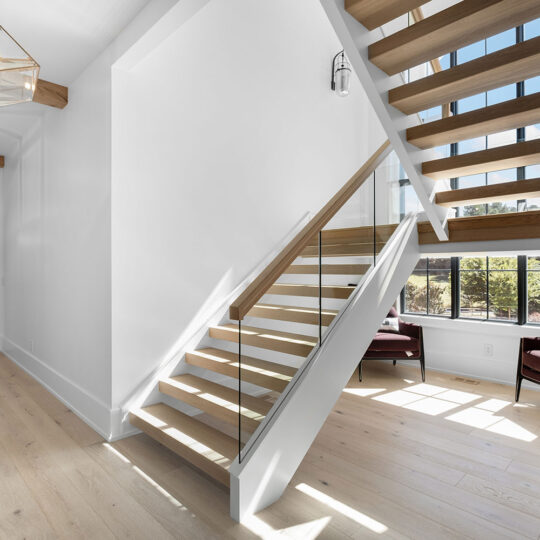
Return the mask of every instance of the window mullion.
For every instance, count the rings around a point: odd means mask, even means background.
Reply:
[[[518,275],[517,277],[518,281],[517,286],[518,303],[517,324],[520,325],[526,324],[528,315],[527,310],[528,305],[527,276],[527,256],[520,255],[517,258]]]
[[[489,320],[490,299],[489,296],[489,257],[486,257],[486,271],[485,269],[486,275],[486,320]]]
[[[451,257],[451,318],[454,319],[459,318],[460,314],[460,282],[459,257]]]

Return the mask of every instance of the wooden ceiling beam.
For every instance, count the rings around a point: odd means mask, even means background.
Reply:
[[[64,86],[40,79],[38,79],[34,93],[33,102],[38,103],[52,107],[61,109],[65,108],[68,103],[68,88]]]

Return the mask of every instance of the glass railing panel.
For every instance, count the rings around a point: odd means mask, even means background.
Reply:
[[[394,153],[390,153],[323,228],[311,237],[299,255],[260,301],[267,309],[281,312],[264,328],[287,329],[275,337],[275,351],[280,351],[280,361],[302,372],[309,364],[337,319],[346,307],[387,244],[405,215],[418,207],[412,201],[404,203],[403,169]],[[253,414],[242,391],[244,383],[241,374],[251,361],[245,356],[245,348],[254,343],[248,315],[248,321],[238,322],[239,406],[238,438],[241,461],[245,457],[266,427],[263,425],[252,439],[254,423],[251,418]],[[267,424],[278,410],[286,396],[292,389],[298,379],[293,378],[281,391],[269,395],[270,402],[275,399],[275,404],[267,414],[263,424]]]

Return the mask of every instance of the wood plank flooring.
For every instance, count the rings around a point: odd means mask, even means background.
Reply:
[[[47,391],[5,357],[0,354],[0,539],[107,538],[161,539],[274,538],[374,538],[455,539],[540,538],[540,393],[524,389],[520,405],[513,402],[513,387],[481,381],[472,381],[427,370],[426,384],[421,384],[419,368],[380,362],[366,362],[362,384],[353,377],[282,498],[242,526],[229,519],[228,491],[192,469],[185,461],[143,434],[108,444]]]

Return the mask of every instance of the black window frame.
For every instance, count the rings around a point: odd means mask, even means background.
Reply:
[[[462,257],[450,257],[451,299],[451,316],[429,313],[429,257],[426,257],[426,285],[428,289],[426,293],[426,313],[411,312],[407,311],[406,300],[406,284],[400,295],[400,307],[403,314],[425,317],[434,317],[448,319],[458,319],[475,322],[489,322],[523,326],[540,326],[540,323],[528,321],[528,272],[540,272],[540,270],[528,270],[528,255],[517,255],[517,270],[499,270],[489,269],[489,254],[486,258],[486,265],[485,269],[478,270],[486,273],[486,309],[487,317],[482,319],[462,316],[461,311],[461,274],[460,261]],[[517,320],[494,319],[489,317],[489,272],[517,272]],[[491,258],[500,256],[492,253]],[[430,257],[433,258],[445,258],[443,257]]]

